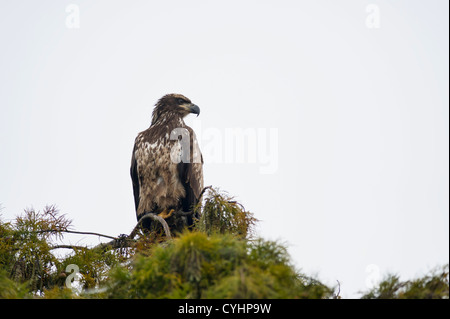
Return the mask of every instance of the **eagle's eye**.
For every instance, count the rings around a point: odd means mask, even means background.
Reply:
[[[185,101],[183,99],[179,98],[178,100],[177,98],[177,103],[180,104],[180,105],[185,103]]]

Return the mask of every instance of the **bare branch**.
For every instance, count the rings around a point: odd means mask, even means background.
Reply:
[[[66,230],[62,232],[78,234],[90,235],[94,235],[107,238],[113,239],[117,239],[119,238],[115,237],[98,233],[94,232],[86,232],[74,231]]]
[[[200,194],[198,198],[200,200],[202,197],[204,193],[207,189],[211,189],[212,187],[212,185],[210,185],[205,187],[204,187]]]
[[[55,245],[51,247],[50,246],[50,250],[57,249],[61,249],[59,248],[66,249],[71,249],[75,250],[80,249],[90,249],[88,248],[83,246],[69,245]]]
[[[332,297],[335,299],[341,299],[340,292],[341,289],[340,288],[341,286],[339,280],[336,280],[338,284],[338,292]]]
[[[123,235],[116,237],[94,232],[90,232],[74,231],[65,229],[61,230],[55,230],[51,229],[43,230],[36,231],[36,233],[68,233],[88,235],[93,235],[108,238],[113,240],[105,243],[100,243],[92,249],[111,249],[129,247],[135,242],[134,238],[139,230],[143,221],[146,219],[151,219],[154,221],[158,221],[162,226],[166,235],[167,239],[172,239],[170,229],[166,221],[162,217],[152,213],[148,213],[142,217],[134,228],[129,235]],[[49,249],[57,249],[61,248],[70,249],[90,249],[84,246],[68,245],[54,245]],[[181,215],[188,215],[193,213],[191,212],[185,212],[179,211],[174,214]]]
[[[94,232],[83,232],[79,231],[63,230],[54,230],[49,229],[45,230],[40,230],[35,232],[38,233],[48,233],[46,232],[55,233],[60,233],[60,232],[77,234],[92,235],[94,235],[107,238],[114,239],[114,240],[118,238],[116,237],[115,237],[98,233]]]
[[[149,218],[155,221],[156,221],[160,222],[163,227],[165,233],[167,238],[170,239],[172,238],[171,233],[169,227],[167,223],[162,217],[152,213],[148,213],[143,216],[140,219],[138,223],[128,237],[129,239],[133,238],[136,234],[143,221],[144,220]]]

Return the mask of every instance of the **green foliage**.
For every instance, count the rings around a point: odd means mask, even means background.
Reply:
[[[122,298],[127,290],[130,298],[302,298],[329,298],[332,294],[332,290],[317,282],[313,284],[311,280],[305,276],[298,273],[290,263],[286,249],[281,244],[260,239],[254,242],[243,240],[228,234],[222,235],[218,234],[210,235],[198,231],[186,232],[165,246],[160,245],[155,247],[151,256],[140,256],[136,258],[131,272],[127,275],[125,269],[119,269],[112,273],[111,278],[109,298]],[[311,289],[313,285],[320,289]]]
[[[203,207],[197,207],[197,209],[201,210],[201,216],[196,225],[199,230],[208,234],[220,234],[231,233],[237,236],[242,237],[251,236],[253,227],[256,224],[257,220],[251,212],[245,211],[243,206],[225,193],[220,193],[217,189],[209,188]]]
[[[66,257],[61,263],[61,271],[63,272],[68,265],[77,265],[79,268],[80,278],[80,284],[84,290],[94,289],[103,285],[111,268],[119,263],[119,257],[115,251],[104,251],[96,249],[75,249],[73,253]]]
[[[60,297],[67,296],[70,290],[64,290],[67,274],[65,270],[68,264],[79,265],[82,285],[86,289],[95,287],[101,284],[110,268],[120,261],[118,251],[108,252],[103,252],[95,249],[79,248],[73,250],[72,254],[68,254],[65,258],[57,258],[53,252],[57,246],[53,243],[55,239],[63,239],[63,233],[69,229],[72,222],[59,212],[55,206],[47,206],[42,212],[31,209],[25,210],[23,214],[17,217],[10,223],[0,222],[0,270],[2,275],[0,287],[9,287],[13,281],[20,288],[16,297],[22,296],[23,287],[27,288],[30,296],[44,296],[49,291],[53,292],[48,294],[54,297],[57,293],[62,293]]]
[[[9,278],[7,273],[4,269],[0,269],[0,299],[23,299],[30,298],[31,296],[27,287],[27,284],[19,284],[15,281]]]
[[[365,299],[449,299],[449,264],[445,266],[434,270],[422,277],[407,281],[401,281],[399,276],[390,274],[376,287],[364,294],[362,298]]]
[[[138,237],[126,236],[111,244],[101,244],[93,248],[56,244],[54,240],[62,240],[65,232],[70,232],[71,222],[53,206],[45,207],[42,212],[29,209],[9,223],[0,220],[0,298],[219,298],[341,298],[334,294],[334,289],[323,284],[318,280],[302,273],[293,265],[285,245],[277,242],[256,238],[253,228],[257,219],[232,197],[215,189],[209,189],[204,201],[195,208],[200,216],[193,229],[173,233],[174,239],[168,239],[162,232],[136,233]],[[449,298],[448,265],[443,268],[421,278],[403,282],[396,276],[389,276],[375,288],[365,294],[362,298]],[[76,265],[79,270],[76,282],[76,289],[69,289],[68,284],[75,275],[69,266]],[[57,257],[54,252],[62,247],[71,249],[62,257]]]
[[[58,259],[51,253],[51,246],[50,241],[52,237],[56,237],[61,238],[61,231],[66,230],[70,225],[70,220],[66,219],[64,215],[60,215],[55,206],[47,206],[42,212],[31,209],[25,210],[23,215],[19,216],[11,223],[2,223],[0,227],[0,267],[10,275],[16,282],[23,283],[27,282],[31,291],[41,291],[48,286],[53,284],[54,279],[52,275],[53,270],[59,263]]]

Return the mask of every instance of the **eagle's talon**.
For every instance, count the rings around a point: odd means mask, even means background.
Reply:
[[[172,215],[175,210],[173,209],[170,210],[168,214],[167,212],[167,209],[165,209],[159,214],[157,215],[161,217],[164,219],[166,219],[172,216]]]

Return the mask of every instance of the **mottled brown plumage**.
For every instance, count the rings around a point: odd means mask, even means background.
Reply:
[[[136,214],[138,220],[147,213],[160,214],[165,217],[175,211],[191,211],[193,206],[197,204],[203,187],[203,176],[202,169],[203,161],[195,135],[192,129],[185,124],[183,118],[190,113],[200,114],[200,109],[187,98],[179,94],[169,94],[162,97],[156,104],[152,116],[151,126],[146,130],[139,133],[135,140],[130,171],[133,184]],[[187,221],[188,226],[192,224],[192,216],[188,216]]]

